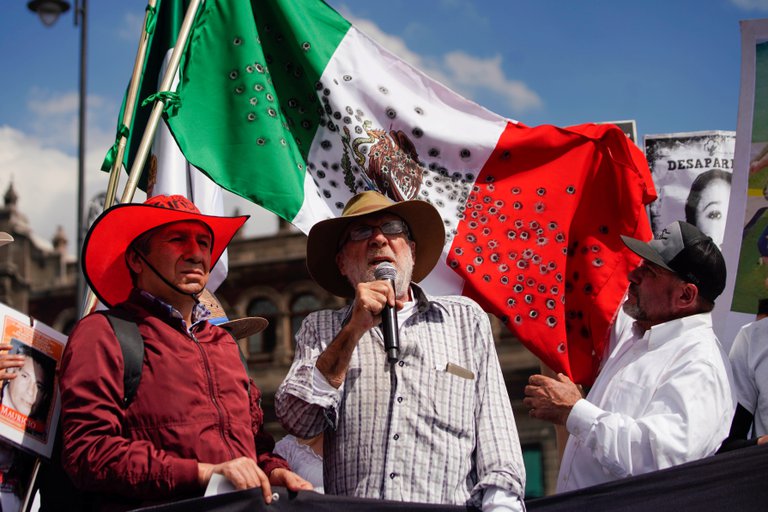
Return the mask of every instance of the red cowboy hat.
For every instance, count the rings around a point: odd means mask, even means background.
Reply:
[[[83,273],[90,287],[100,301],[109,307],[113,307],[127,299],[133,286],[125,258],[125,251],[135,239],[146,232],[164,225],[182,221],[199,221],[209,228],[213,237],[212,244],[211,267],[213,267],[239,228],[245,223],[249,216],[223,217],[203,215],[193,203],[183,196],[177,195],[167,196],[161,195],[149,198],[142,204],[133,203],[116,205],[103,212],[94,222],[88,232],[83,243],[82,264]]]

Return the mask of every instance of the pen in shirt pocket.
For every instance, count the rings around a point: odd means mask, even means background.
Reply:
[[[467,369],[450,362],[446,364],[445,370],[446,372],[457,376],[465,379],[472,380],[474,379],[474,373]]]

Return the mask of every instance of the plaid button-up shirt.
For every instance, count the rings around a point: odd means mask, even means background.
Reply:
[[[498,361],[487,315],[476,303],[464,297],[427,297],[416,285],[411,286],[417,301],[416,311],[399,327],[400,349],[398,361],[391,366],[387,361],[380,329],[375,327],[361,338],[352,356],[345,381],[338,390],[320,391],[313,387],[315,361],[336,336],[350,312],[349,306],[336,311],[326,310],[313,313],[306,318],[298,335],[294,363],[275,397],[277,414],[284,426],[295,435],[308,438],[325,430],[324,468],[325,492],[332,494],[429,503],[481,505],[483,490],[494,486],[523,496],[525,473],[514,417]]]

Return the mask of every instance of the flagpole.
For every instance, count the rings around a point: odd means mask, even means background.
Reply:
[[[148,46],[149,33],[147,31],[147,23],[149,18],[155,10],[156,0],[149,0],[145,15],[144,21],[131,79],[126,97],[125,105],[121,122],[121,126],[125,126],[131,128],[133,114],[138,94],[138,90]],[[113,205],[115,200],[119,174],[122,164],[125,151],[127,144],[127,135],[121,135],[118,144],[117,155],[113,163],[108,184],[104,206],[105,210]]]
[[[124,189],[120,202],[123,204],[132,202],[142,172],[161,116],[166,102],[160,97],[156,98],[138,149],[129,173],[129,177]],[[181,58],[199,7],[203,0],[192,0],[187,9],[172,53],[166,70],[161,82],[158,92],[169,91],[174,78],[178,70]],[[96,303],[95,294],[89,288],[84,304],[83,315],[87,314],[92,311]],[[112,164],[118,166],[121,159]],[[113,177],[110,176],[110,184]]]
[[[155,102],[130,171],[128,180],[121,198],[121,203],[131,202],[133,198],[159,122],[166,102],[159,96]],[[169,91],[174,78],[178,70],[182,54],[187,42],[197,11],[202,0],[192,0],[187,9],[169,63],[162,80],[158,92],[164,92]]]

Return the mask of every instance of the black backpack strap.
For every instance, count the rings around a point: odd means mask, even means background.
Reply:
[[[121,348],[124,364],[124,387],[123,408],[127,408],[133,401],[139,385],[143,368],[144,348],[144,341],[136,323],[128,312],[122,310],[118,312],[114,310],[103,311],[113,329]]]

